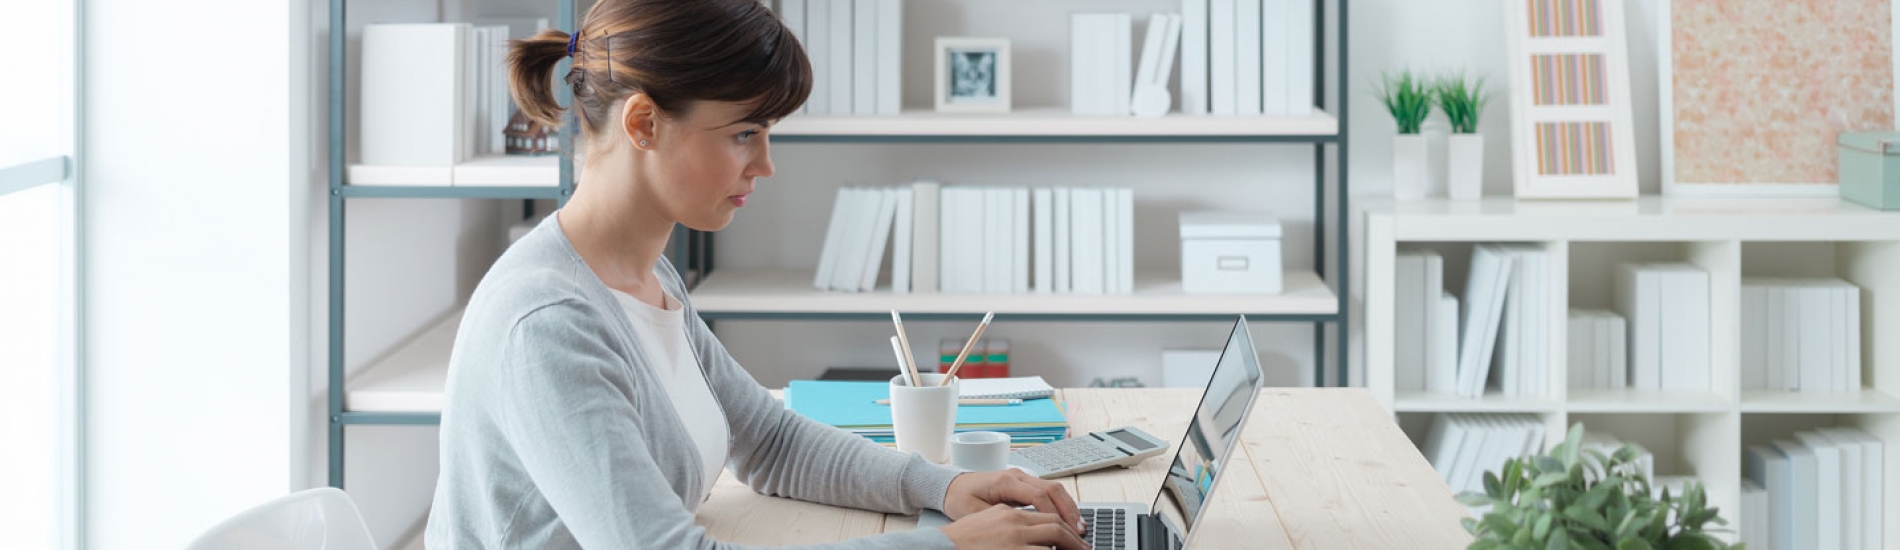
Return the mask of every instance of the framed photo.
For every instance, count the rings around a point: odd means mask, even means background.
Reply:
[[[1639,193],[1623,0],[1503,0],[1507,34],[1515,196],[1523,199],[1578,199],[1635,198]]]
[[[1011,108],[1011,51],[1008,39],[992,38],[938,37],[935,41],[935,107],[937,112],[960,113],[1008,113]]]
[[[1648,6],[1657,48],[1662,191],[1675,196],[1838,196],[1838,135],[1844,132],[1895,128],[1897,121],[1895,23],[1896,2],[1889,0],[1794,2],[1784,0],[1672,0]]]

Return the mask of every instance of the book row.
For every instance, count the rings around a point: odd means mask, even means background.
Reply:
[[[1535,454],[1543,448],[1545,425],[1537,416],[1521,414],[1444,414],[1436,416],[1423,443],[1422,452],[1453,492],[1482,491],[1483,473],[1499,469],[1507,459]]]
[[[1301,115],[1310,112],[1315,104],[1315,2],[1308,0],[1182,0],[1181,111],[1187,114],[1242,115]]]
[[[1620,264],[1616,272],[1614,309],[1628,321],[1628,382],[1630,387],[1643,390],[1706,391],[1710,390],[1711,348],[1710,293],[1708,272],[1691,264],[1678,262]]]
[[[1847,392],[1861,390],[1861,291],[1855,285],[1836,278],[1809,279],[1756,278],[1744,278],[1741,296],[1741,335],[1740,372],[1744,389],[1814,392]]]
[[[534,20],[517,25],[501,24],[437,23],[364,25],[360,85],[361,164],[375,166],[450,166],[481,155],[549,152],[557,149],[547,136],[509,130],[512,107],[506,66],[507,42],[512,36],[511,27],[542,28],[546,20]]]
[[[1570,389],[1611,389],[1628,387],[1626,342],[1627,334],[1626,321],[1619,315],[1608,310],[1572,309],[1569,315],[1567,327],[1567,382]]]
[[[811,64],[813,80],[810,95],[801,112],[817,115],[898,115],[901,107],[903,0],[779,0],[778,13],[782,21],[804,47]]]
[[[1401,391],[1423,391],[1478,397],[1490,386],[1507,395],[1539,395],[1546,394],[1551,337],[1548,322],[1554,307],[1549,286],[1551,264],[1548,251],[1533,246],[1488,244],[1475,247],[1463,300],[1443,290],[1443,257],[1434,251],[1404,252],[1395,261],[1396,388]]]
[[[1744,458],[1745,477],[1740,527],[1744,540],[1752,548],[1787,549],[1884,549],[1884,445],[1877,439],[1855,428],[1826,428],[1795,433],[1793,437],[1747,447]]]

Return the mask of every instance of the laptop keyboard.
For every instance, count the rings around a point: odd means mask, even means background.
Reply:
[[[1127,549],[1126,540],[1130,522],[1133,518],[1126,516],[1126,510],[1119,508],[1082,508],[1080,512],[1089,530],[1084,539],[1097,549]]]

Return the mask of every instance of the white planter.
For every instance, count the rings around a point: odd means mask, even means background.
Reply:
[[[1482,194],[1484,163],[1484,139],[1482,135],[1474,134],[1451,134],[1448,141],[1448,196],[1453,200],[1469,201],[1481,199]]]
[[[1400,201],[1417,201],[1425,198],[1428,184],[1431,178],[1427,161],[1427,141],[1424,135],[1415,134],[1396,135],[1393,145],[1393,160],[1394,198]]]

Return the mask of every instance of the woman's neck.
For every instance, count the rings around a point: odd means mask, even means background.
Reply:
[[[628,175],[605,171],[585,170],[571,199],[558,215],[558,222],[569,240],[595,275],[609,287],[656,304],[661,303],[654,267],[664,250],[675,223],[661,213],[652,197],[641,196],[634,190],[641,187],[627,182]]]

